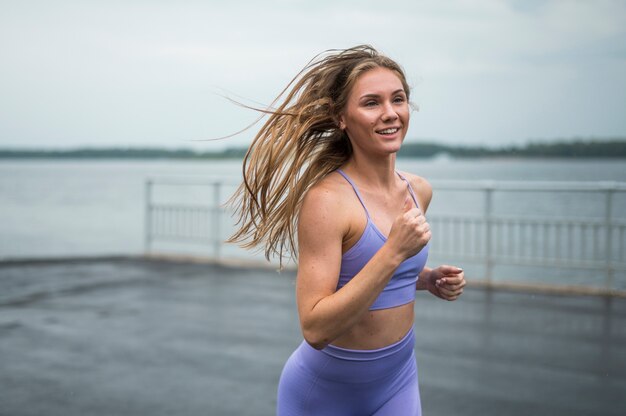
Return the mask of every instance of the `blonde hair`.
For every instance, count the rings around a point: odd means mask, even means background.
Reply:
[[[327,175],[342,166],[352,154],[352,148],[346,133],[339,128],[338,120],[345,107],[350,91],[360,75],[374,68],[382,67],[395,71],[402,83],[408,99],[410,92],[403,70],[396,62],[381,54],[368,44],[342,50],[330,50],[317,56],[297,74],[273,102],[272,106],[282,99],[282,103],[275,109],[259,110],[269,115],[268,119],[256,135],[243,160],[243,181],[228,203],[236,209],[238,230],[226,241],[248,248],[263,246],[268,260],[272,254],[278,255],[281,267],[285,250],[297,258],[296,232],[298,216],[304,195],[309,189]]]

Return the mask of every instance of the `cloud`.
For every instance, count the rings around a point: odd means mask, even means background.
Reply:
[[[416,137],[437,137],[449,141],[510,141],[524,138],[582,134],[626,134],[622,102],[626,102],[626,87],[623,74],[626,58],[626,2],[614,1],[417,1],[399,0],[388,6],[378,1],[175,2],[171,1],[92,2],[86,1],[31,1],[3,3],[0,12],[0,144],[29,143],[55,146],[60,144],[125,142],[130,145],[161,144],[188,138],[215,137],[238,130],[257,116],[224,101],[217,93],[228,90],[247,99],[269,103],[307,61],[323,50],[369,43],[398,60],[406,70],[421,108],[410,134]],[[592,104],[599,99],[614,106],[615,110],[601,110]]]

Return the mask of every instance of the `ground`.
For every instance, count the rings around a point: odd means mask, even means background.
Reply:
[[[105,258],[74,261],[0,262],[0,416],[147,415],[179,415],[258,416],[275,414],[276,388],[282,365],[301,340],[294,298],[294,273],[197,263],[130,258]],[[624,415],[626,407],[626,299],[620,298],[537,294],[469,287],[457,302],[446,302],[420,291],[416,303],[416,348],[424,415]]]

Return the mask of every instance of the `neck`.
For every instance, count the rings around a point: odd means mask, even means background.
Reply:
[[[385,156],[377,155],[366,155],[355,152],[343,168],[354,176],[358,176],[374,188],[385,189],[391,189],[398,179],[395,171],[396,153]]]

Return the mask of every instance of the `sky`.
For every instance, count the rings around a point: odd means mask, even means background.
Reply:
[[[306,1],[302,0],[230,1],[108,0],[94,1],[0,0],[0,148],[155,147],[213,150],[247,145],[255,133],[254,127],[232,138],[213,140],[240,131],[259,117],[254,111],[233,104],[228,97],[250,105],[268,105],[301,68],[319,52],[369,43],[404,66],[412,90],[411,101],[420,108],[412,114],[407,141],[449,144],[497,146],[577,138],[626,138],[626,1],[484,0]]]

